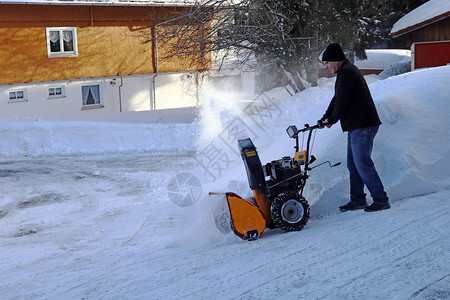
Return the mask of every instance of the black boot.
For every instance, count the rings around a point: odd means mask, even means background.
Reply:
[[[367,206],[364,210],[367,212],[371,212],[383,210],[391,208],[389,204],[376,204],[374,203],[369,206]]]
[[[340,211],[344,212],[349,210],[353,210],[364,209],[367,207],[367,203],[358,203],[350,202],[342,206],[339,206]]]

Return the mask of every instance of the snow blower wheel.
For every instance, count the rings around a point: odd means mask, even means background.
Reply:
[[[305,198],[301,196],[295,191],[287,191],[289,192],[282,193],[275,197],[271,206],[271,214],[272,220],[275,226],[283,230],[288,231],[299,231],[305,226],[309,219],[310,213],[309,205]]]

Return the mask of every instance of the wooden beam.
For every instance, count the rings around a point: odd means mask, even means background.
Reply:
[[[94,26],[94,14],[93,10],[94,8],[92,5],[90,8],[90,25],[93,26]]]

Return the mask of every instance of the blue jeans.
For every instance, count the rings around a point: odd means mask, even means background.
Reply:
[[[378,131],[379,126],[371,127],[353,130],[348,132],[347,157],[347,165],[350,175],[350,201],[359,204],[366,204],[366,195],[364,192],[364,185],[366,185],[373,199],[373,202],[377,204],[388,204],[389,200],[382,184],[371,157],[373,146],[373,141]]]

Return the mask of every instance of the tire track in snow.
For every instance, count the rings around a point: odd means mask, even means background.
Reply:
[[[357,251],[361,249],[370,247],[375,243],[379,243],[380,239],[384,239],[391,236],[396,233],[401,233],[407,228],[427,219],[438,219],[437,216],[446,214],[448,210],[444,211],[440,210],[413,220],[381,236],[377,237],[375,241],[370,241],[351,248],[339,253],[335,253],[329,248],[333,245],[323,249],[319,254],[305,257],[308,258],[321,258],[291,271],[288,265],[284,264],[283,268],[286,271],[276,277],[272,272],[268,272],[268,280],[261,282],[257,285],[248,284],[246,279],[252,277],[252,273],[258,273],[263,272],[267,269],[279,270],[280,262],[287,261],[291,261],[292,257],[314,249],[310,246],[290,252],[267,263],[263,262],[252,268],[241,272],[233,272],[232,280],[245,283],[246,291],[234,297],[238,299],[247,295],[253,291],[259,289],[272,282],[279,282],[282,278],[309,268],[322,264],[340,257],[346,257],[349,253]],[[272,248],[277,245],[281,249],[285,244],[289,247],[296,246],[290,242],[295,237],[299,237],[299,234],[291,233],[287,233],[284,237],[280,244],[280,239],[284,235],[268,236],[272,238],[268,243],[253,243],[249,244],[241,241],[228,247],[230,249],[229,253],[234,253],[239,256],[244,252],[249,253]],[[107,280],[111,273],[120,273],[126,270],[133,270],[137,264],[144,265],[152,265],[152,261],[148,259],[138,261],[129,259],[124,263],[117,262],[105,269],[97,276],[84,280],[84,281],[64,290],[72,292],[91,285],[94,280],[98,283],[99,278],[103,281]],[[207,285],[192,291],[193,286],[183,290],[177,289],[172,296],[176,295],[180,299],[196,298],[206,294],[209,296],[224,296],[220,287],[227,285],[230,280],[229,276],[217,276],[217,280],[213,284],[218,287],[213,290],[218,292],[211,291],[211,284],[206,280]],[[175,251],[172,255],[175,257],[174,263],[181,262],[194,264],[199,262],[204,265],[199,265],[195,269],[189,268],[190,274],[181,274],[180,278],[192,276],[197,279],[200,273],[216,262],[212,261],[205,261],[204,257],[213,256],[216,249],[207,248],[208,252],[202,251],[196,254],[188,253],[185,259],[179,259],[179,253]],[[155,286],[161,287],[171,283],[162,273],[163,277],[155,282]],[[235,246],[242,247],[241,254],[235,252]],[[230,254],[220,259],[225,260],[230,259]],[[110,282],[109,288],[113,289],[113,282]],[[307,231],[312,235],[315,231]],[[106,289],[108,284],[102,284]],[[327,253],[326,257],[322,257],[324,253]],[[344,226],[343,231],[348,230]],[[151,276],[148,281],[152,282]]]
[[[435,285],[440,282],[450,277],[450,274],[448,274],[444,276],[427,284],[427,285],[416,292],[410,297],[409,296],[408,300],[412,300],[416,298],[424,291],[428,289],[432,286]],[[447,293],[447,296],[450,296],[450,289]]]
[[[359,284],[356,283],[361,280],[370,279],[366,281],[373,281],[373,278],[377,272],[386,273],[385,270],[390,268],[387,267],[392,264],[392,262],[398,263],[403,260],[409,258],[414,255],[419,256],[427,249],[436,244],[442,242],[443,239],[440,237],[400,257],[395,259],[394,261],[390,261],[384,262],[383,261],[379,262],[378,267],[374,268],[369,268],[366,272],[355,277],[349,280],[345,283],[337,287],[336,290],[338,291],[347,289],[351,285],[365,286],[364,282]],[[376,264],[370,263],[369,266],[372,266]],[[378,298],[385,298],[385,296],[381,296]]]
[[[274,279],[280,279],[284,277],[287,277],[291,274],[281,274],[280,276],[276,277],[272,280],[267,281],[257,286],[250,289],[246,292],[234,298],[234,299],[238,299],[249,294],[260,288],[264,287],[266,285],[270,285],[270,282],[277,281]],[[304,267],[309,268],[320,263],[328,261],[336,260],[337,257],[342,256],[345,260],[346,256],[343,254],[356,250],[360,250],[358,249],[362,247],[357,247],[341,253],[336,256],[330,256],[320,261],[315,262]],[[347,261],[349,262],[341,263],[340,267],[347,267],[347,263],[351,264],[351,261]],[[394,236],[387,241],[396,241],[398,240],[396,236]],[[325,295],[321,296],[316,299],[323,299],[327,296]],[[302,269],[296,269],[291,272],[296,273]],[[380,244],[378,237],[374,243]],[[331,299],[335,299],[336,295],[332,295]],[[438,214],[434,213],[428,216],[434,216]],[[368,264],[369,266],[374,263],[369,261]],[[332,265],[328,265],[328,269],[334,265],[330,264]],[[335,289],[337,290],[340,288],[336,285]],[[377,260],[383,260],[383,256]],[[373,244],[373,243],[369,243],[364,245],[371,246],[367,244]],[[348,295],[347,296],[341,299],[347,299]],[[335,275],[335,277],[339,277],[341,275]],[[445,212],[441,214],[445,216]],[[410,222],[409,225],[415,222]],[[442,241],[439,239],[435,241]],[[383,237],[389,236],[388,234]],[[370,274],[370,271],[366,272]],[[401,226],[404,228],[406,226]],[[335,261],[335,266],[337,263]],[[407,257],[405,256],[400,258]],[[420,219],[426,219],[425,218]],[[399,230],[394,230],[397,231]],[[368,251],[364,252],[365,253]]]
[[[283,286],[282,278],[288,278],[292,283],[292,274],[301,280],[299,272],[306,270],[306,279],[311,278],[307,270],[322,265],[330,265],[326,263],[341,258],[345,261],[351,253],[372,248],[382,240],[388,239],[385,243],[395,240],[410,228],[427,220],[437,220],[442,215],[448,214],[448,210],[438,210],[437,209],[404,224],[365,243],[360,243],[355,247],[348,248],[341,252],[335,252],[332,237],[322,230],[335,225],[343,220],[334,220],[333,224],[325,220],[317,221],[307,230],[297,233],[292,233],[267,235],[268,240],[262,239],[258,242],[250,243],[240,241],[226,246],[218,251],[217,247],[212,248],[184,250],[185,254],[181,256],[176,246],[168,256],[166,251],[160,252],[159,256],[152,255],[148,258],[123,259],[117,256],[113,263],[105,268],[95,270],[80,282],[73,284],[75,280],[70,280],[64,283],[66,292],[92,297],[119,294],[123,291],[135,290],[148,289],[149,285],[155,287],[154,291],[158,298],[175,297],[179,299],[223,297],[227,287],[236,286],[226,297],[243,298],[254,295],[257,290],[264,291],[264,287],[274,283],[279,286]],[[238,256],[257,254],[262,252],[266,254],[248,263],[254,266],[249,269],[234,270],[229,274],[220,274],[214,269],[223,270],[228,261],[233,261]],[[343,221],[341,232],[351,232],[345,234],[342,239],[354,236],[355,232],[360,226],[355,227],[355,223],[362,222],[362,216],[357,216],[356,220]],[[154,274],[145,277],[141,277],[127,283],[122,282],[124,278],[132,278],[136,266],[149,268]],[[318,232],[329,238],[324,241],[326,247],[322,247],[320,252],[314,252],[313,242],[318,241],[314,238]],[[291,263],[294,256],[302,257],[305,252],[304,261],[312,261],[306,265],[300,265],[293,269]],[[253,282],[248,280],[256,273],[268,273]],[[282,251],[288,249],[292,250],[274,259],[273,253],[279,250]],[[300,243],[310,245],[299,249],[292,249]],[[67,294],[61,291],[62,285],[54,291],[59,295]],[[165,270],[159,266],[158,261],[170,269]],[[177,272],[177,282],[173,278],[173,272]],[[244,290],[237,295],[232,295],[240,290]],[[305,239],[297,241],[303,234]],[[119,276],[115,275],[111,279],[111,274],[122,274]],[[365,215],[364,219],[374,215]],[[165,261],[174,261],[168,265]],[[267,263],[266,257],[272,259]],[[95,287],[101,286],[102,291]],[[122,253],[123,258],[128,254]],[[186,264],[193,267],[186,268]]]
[[[241,293],[238,295],[233,297],[233,299],[238,299],[247,295],[273,282],[277,282],[284,277],[290,276],[294,273],[297,273],[301,271],[315,266],[331,260],[335,260],[339,257],[345,258],[349,253],[362,250],[361,249],[370,247],[374,244],[379,244],[381,239],[385,239],[387,238],[395,240],[395,237],[390,237],[396,233],[401,233],[408,227],[415,226],[416,223],[423,220],[434,219],[438,219],[437,216],[443,215],[447,215],[449,210],[439,210],[414,220],[403,225],[402,226],[383,235],[360,245],[336,254],[329,255],[323,258],[301,267],[278,275],[279,276],[272,276],[268,275],[269,279],[259,283],[258,285],[252,286],[248,282],[246,285],[246,291]],[[236,278],[242,277],[246,277],[246,275],[256,270],[255,268],[244,272],[236,276]],[[275,261],[258,267],[258,269],[266,267],[267,269],[271,269],[269,265],[276,265]],[[276,260],[276,262],[285,260],[288,257],[294,255],[293,253]],[[322,253],[326,253],[330,249],[326,249]],[[191,293],[186,296],[194,295],[196,293]],[[240,281],[246,282],[244,279]]]

